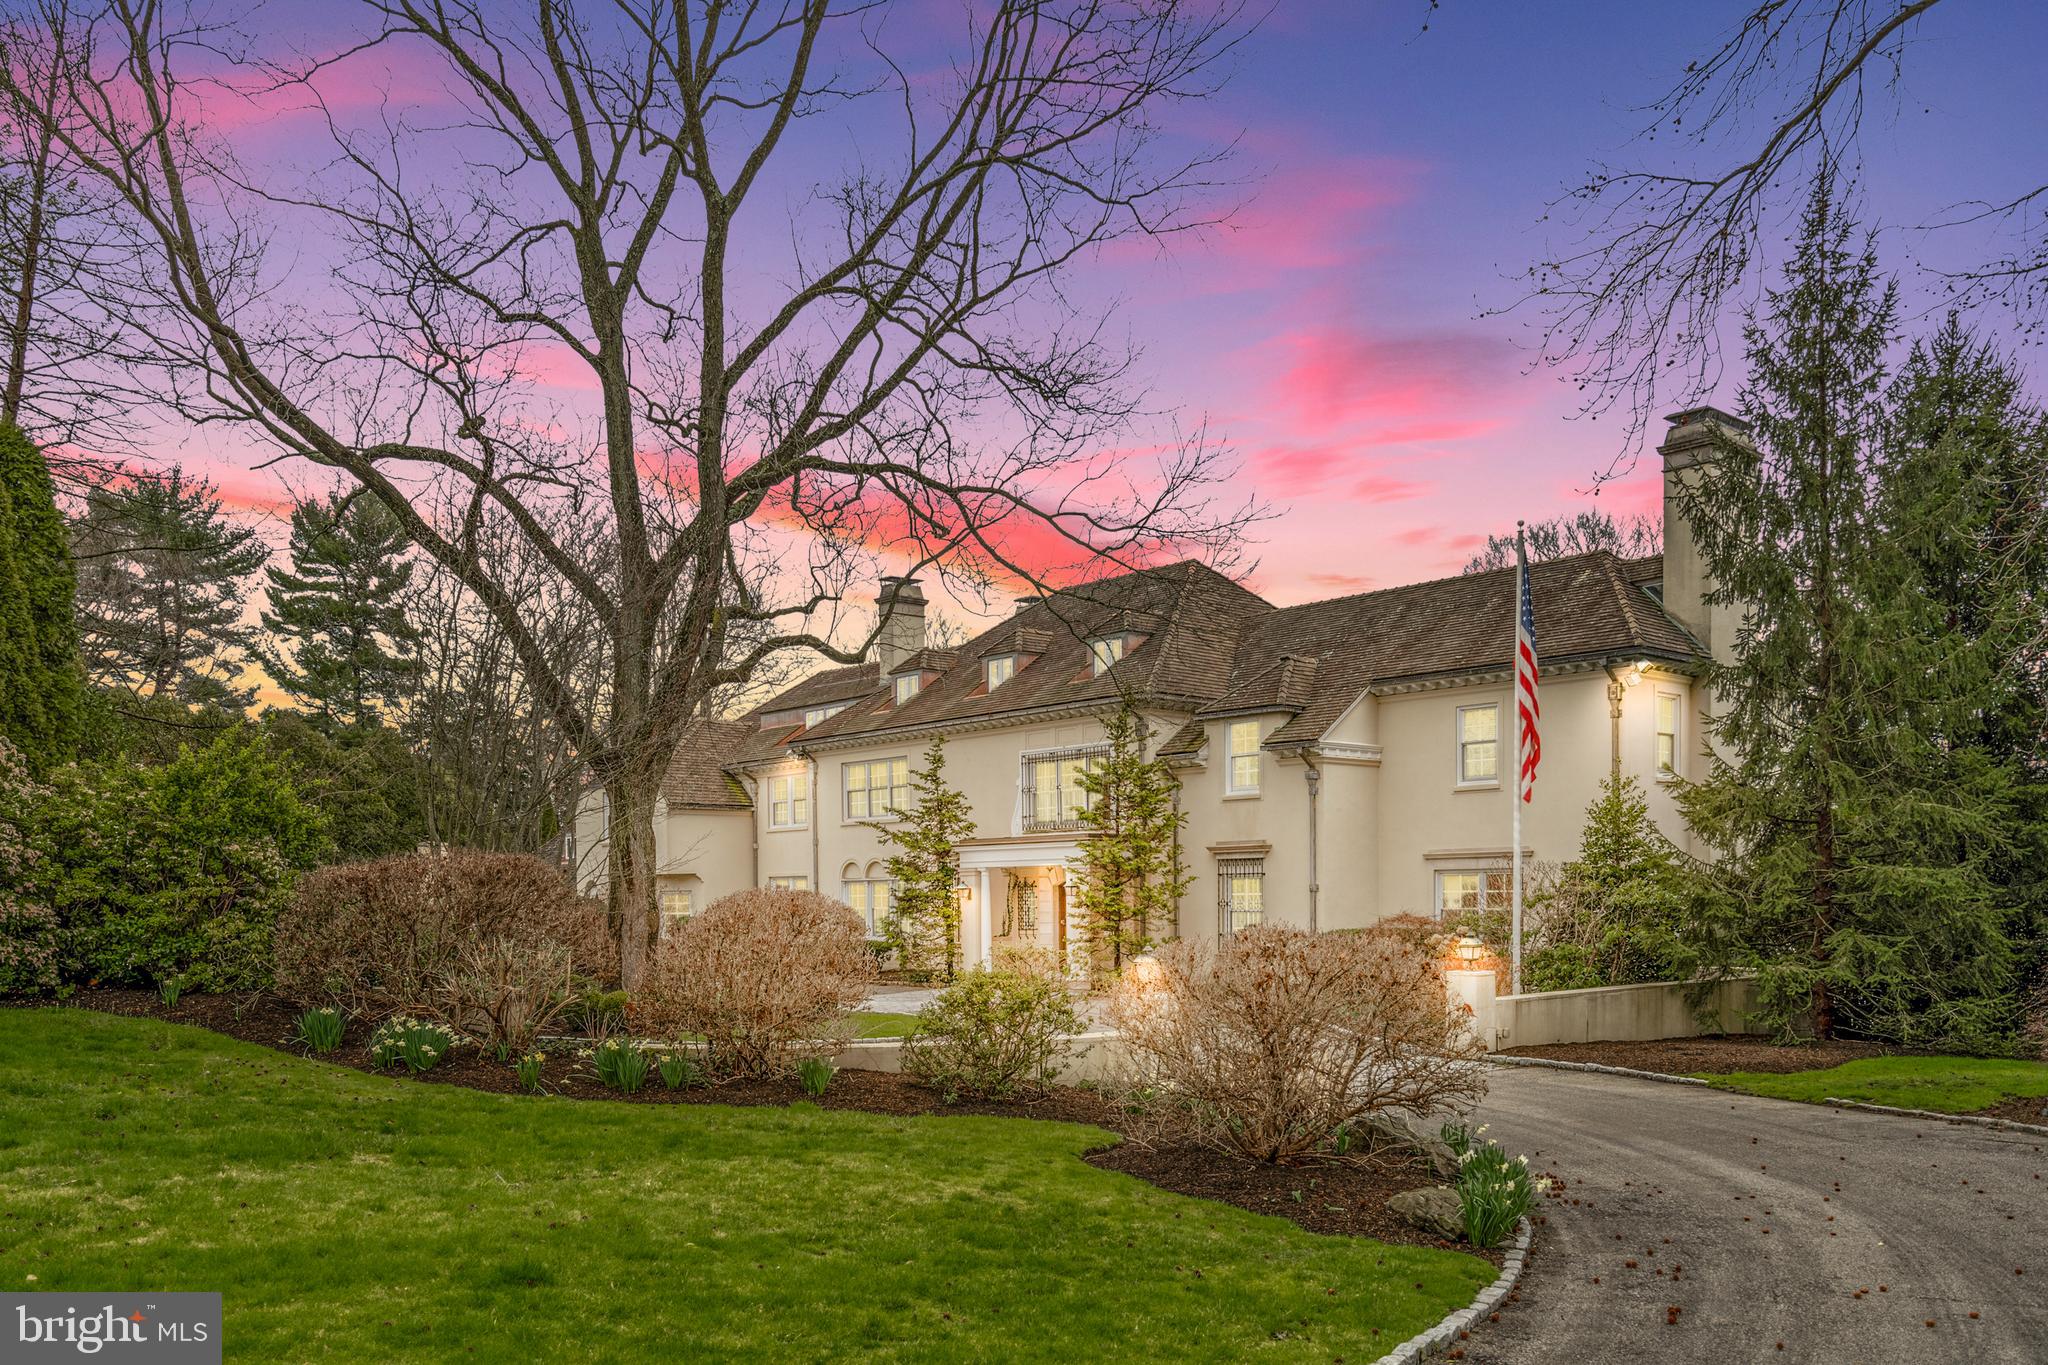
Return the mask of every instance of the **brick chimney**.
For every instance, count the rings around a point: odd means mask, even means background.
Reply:
[[[875,645],[875,653],[881,676],[886,677],[897,670],[904,662],[924,648],[926,643],[925,598],[914,576],[882,576],[878,602],[881,623]]]
[[[1679,492],[1689,480],[1699,477],[1694,471],[1715,459],[1719,441],[1749,439],[1749,423],[1709,405],[1669,415],[1666,419],[1671,426],[1658,450],[1663,459],[1663,568],[1662,599],[1665,610],[1691,632],[1713,657],[1725,659],[1732,650],[1738,616],[1730,606],[1708,606],[1703,599],[1709,583],[1693,528],[1680,510]]]

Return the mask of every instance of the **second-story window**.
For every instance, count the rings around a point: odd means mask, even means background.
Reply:
[[[895,678],[893,684],[895,706],[902,706],[917,695],[921,687],[921,674],[906,674]]]
[[[1656,696],[1656,762],[1658,775],[1664,777],[1676,776],[1680,697],[1676,692],[1660,691]]]
[[[804,714],[804,728],[811,728],[834,715],[845,709],[845,704],[838,704],[807,709]]]
[[[1089,645],[1091,654],[1093,673],[1098,676],[1107,671],[1123,658],[1127,647],[1127,637],[1119,635],[1092,640]]]
[[[1011,679],[1015,675],[1017,659],[1015,655],[1003,655],[984,660],[985,684],[988,691],[993,691]]]
[[[1226,775],[1226,791],[1232,795],[1256,795],[1260,792],[1261,778],[1260,732],[1256,719],[1230,721],[1227,731],[1228,752]]]
[[[1106,746],[1092,746],[1023,755],[1022,764],[1025,827],[1028,832],[1076,827],[1091,801],[1082,783],[1083,775],[1101,763],[1109,752]]]
[[[1491,703],[1457,708],[1457,736],[1458,740],[1457,781],[1461,784],[1497,783],[1499,779],[1498,762],[1499,704]]]
[[[771,829],[792,829],[807,826],[809,818],[809,777],[806,772],[771,777],[769,781],[770,802],[769,825]]]
[[[849,762],[843,765],[845,818],[850,821],[891,819],[910,806],[909,771],[907,756],[864,762]]]

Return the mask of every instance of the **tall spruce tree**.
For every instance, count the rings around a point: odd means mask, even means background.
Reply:
[[[1884,354],[1892,335],[1896,298],[1823,180],[1817,185],[1784,279],[1745,329],[1751,375],[1740,401],[1754,440],[1721,435],[1714,457],[1679,496],[1706,563],[1711,600],[1743,612],[1730,658],[1707,671],[1719,709],[1710,721],[1713,756],[1709,779],[1682,794],[1687,820],[1718,856],[1688,932],[1689,948],[1708,967],[1756,972],[1766,1022],[1788,1035],[1803,1022],[1823,1038],[1842,1028],[1903,1040],[1970,1037],[2008,977],[2011,953],[1985,865],[2009,812],[1994,764],[1954,760],[1945,729],[1969,683],[1954,633],[1940,630],[1929,603],[1912,593],[1899,555],[1886,548],[1872,490],[1885,455]]]
[[[74,572],[63,518],[56,505],[52,482],[40,451],[17,426],[0,422],[0,730],[38,770],[76,755],[82,720],[83,684],[74,614]]]
[[[249,658],[252,631],[243,618],[249,577],[269,555],[254,529],[230,522],[212,485],[174,467],[164,473],[136,473],[89,490],[82,518],[73,527],[73,548],[79,565],[78,610],[85,659],[95,681],[149,695],[213,705],[244,706],[251,692],[238,681]]]
[[[1129,958],[1144,952],[1158,933],[1171,926],[1180,900],[1191,880],[1180,854],[1179,834],[1186,821],[1176,802],[1177,782],[1164,760],[1146,757],[1148,727],[1141,717],[1126,707],[1106,727],[1111,752],[1085,769],[1078,781],[1088,800],[1080,818],[1088,834],[1071,866],[1078,880],[1079,926],[1103,968],[1119,972]]]
[[[261,656],[273,679],[324,721],[354,726],[377,720],[406,689],[416,674],[416,633],[405,614],[403,598],[413,575],[406,536],[382,503],[369,493],[358,491],[297,504],[292,515],[288,568],[269,567],[269,608],[261,619],[276,641]]]
[[[973,837],[976,829],[966,797],[946,782],[943,738],[934,737],[924,756],[923,766],[909,772],[910,806],[900,811],[899,821],[867,821],[881,839],[897,849],[885,862],[894,886],[891,913],[883,936],[906,970],[951,981],[960,965],[959,844]]]

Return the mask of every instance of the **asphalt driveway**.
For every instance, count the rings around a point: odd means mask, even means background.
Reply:
[[[1566,1178],[1565,1200],[1545,1202],[1546,1224],[1518,1303],[1472,1333],[1464,1359],[1494,1365],[1608,1361],[1900,1363],[2048,1362],[2048,1138],[1725,1094],[1710,1089],[1543,1069],[1498,1068],[1480,1115],[1493,1139]]]

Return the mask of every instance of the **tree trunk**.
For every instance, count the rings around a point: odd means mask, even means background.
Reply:
[[[608,779],[605,789],[608,800],[608,918],[620,948],[621,985],[629,992],[636,991],[643,979],[652,944],[656,914],[654,805],[658,783],[630,776]]]

